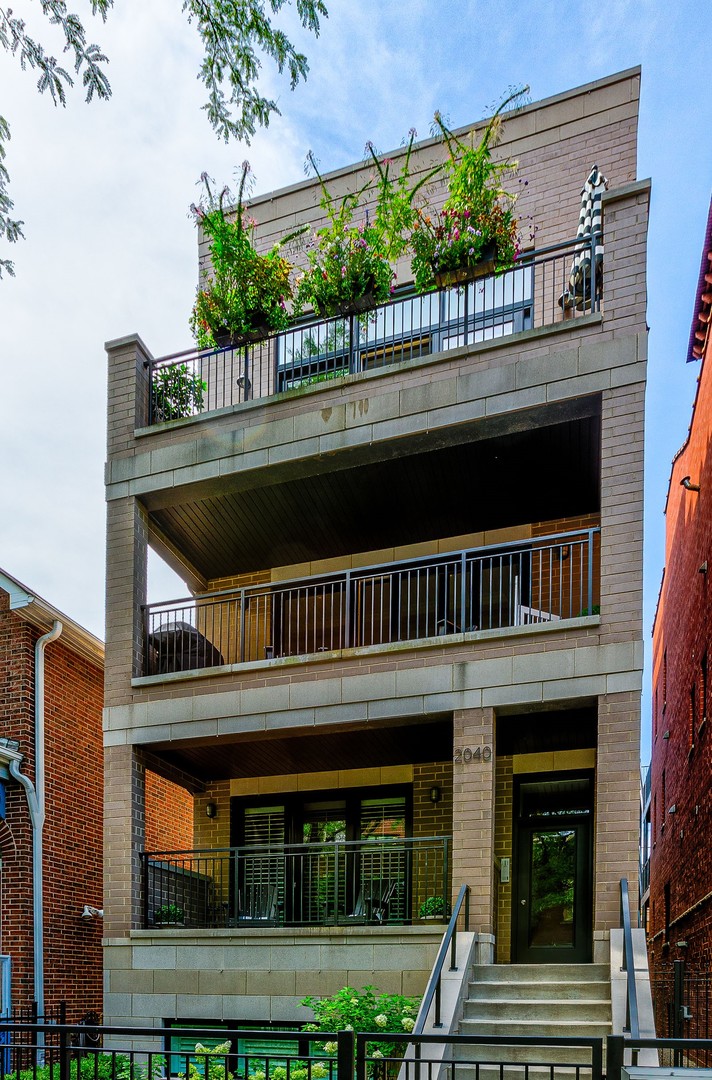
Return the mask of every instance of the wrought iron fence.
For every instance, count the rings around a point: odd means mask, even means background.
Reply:
[[[682,959],[671,963],[657,965],[651,972],[651,983],[656,1033],[660,1038],[675,1039],[712,1040],[712,972],[708,969],[690,969]],[[696,1063],[708,1067],[712,1065],[712,1049],[696,1050]]]
[[[381,839],[294,844],[267,847],[249,846],[177,852],[150,852],[142,854],[144,882],[144,925],[148,927],[196,928],[294,925],[363,925],[402,924],[418,919],[425,901],[432,897],[443,898],[441,922],[449,918],[449,837]]]
[[[23,1074],[22,1080],[164,1080],[174,1077],[195,1080],[217,1080],[228,1075],[237,1080],[378,1080],[436,1080],[442,1066],[464,1080],[531,1080],[540,1076],[547,1080],[602,1080],[602,1040],[513,1036],[412,1035],[391,1033],[309,1032],[302,1030],[259,1030],[227,1026],[191,1028],[187,1026],[106,1027],[99,1029],[99,1045],[78,1052],[72,1045],[73,1030],[68,1026],[44,1027],[1,1024],[0,1029],[8,1034],[8,1049],[0,1080],[21,1080],[16,1049],[18,1036],[35,1040],[36,1060]]]
[[[149,425],[188,417],[382,367],[578,317],[601,307],[602,276],[591,279],[585,259],[574,294],[569,287],[573,256],[595,245],[595,238],[579,238],[522,255],[512,269],[459,286],[420,295],[402,295],[366,313],[329,319],[296,322],[288,331],[239,346],[208,350],[189,350],[149,362]]]
[[[326,575],[216,592],[144,606],[144,673],[149,675],[216,667],[259,660],[418,640],[430,637],[559,621],[598,611],[598,528],[528,540]]]

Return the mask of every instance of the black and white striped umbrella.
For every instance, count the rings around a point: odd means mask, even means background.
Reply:
[[[567,290],[559,300],[562,307],[576,306],[581,310],[591,302],[591,293],[592,269],[595,269],[596,292],[600,289],[604,248],[602,236],[602,196],[609,183],[595,164],[585,183],[581,193],[582,200],[576,239],[587,238],[585,243],[576,248],[572,263]],[[593,252],[594,267],[590,266]]]

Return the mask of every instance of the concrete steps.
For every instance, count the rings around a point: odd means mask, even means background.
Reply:
[[[460,1026],[462,1035],[503,1037],[580,1038],[605,1037],[611,1031],[610,973],[607,965],[491,965],[474,968]],[[505,1072],[515,1079],[526,1063],[529,1080],[538,1080],[539,1070],[543,1076],[551,1076],[544,1067],[549,1064],[559,1065],[555,1076],[566,1075],[567,1068],[590,1063],[590,1051],[587,1047],[526,1045],[495,1045],[484,1043],[454,1047],[458,1080],[468,1080],[475,1075],[474,1063],[492,1063],[492,1075],[499,1075],[499,1063],[508,1062],[513,1067]],[[479,1067],[479,1080],[488,1080],[489,1069]],[[474,1064],[471,1071],[467,1066],[468,1062]]]

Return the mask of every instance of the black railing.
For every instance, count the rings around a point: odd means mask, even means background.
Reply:
[[[554,622],[597,612],[597,528],[521,541],[343,572],[220,591],[144,607],[144,674],[152,675],[209,668],[275,658],[322,653],[364,646],[377,646],[461,633]]]
[[[630,1038],[616,1035],[607,1037],[606,1062],[606,1077],[619,1079],[621,1075],[621,1070],[627,1058],[634,1067],[638,1064],[640,1050],[651,1050],[657,1054],[661,1066],[677,1068],[697,1068],[712,1060],[712,1040],[689,1038]]]
[[[441,1027],[441,990],[442,972],[447,955],[450,950],[450,971],[457,971],[457,937],[458,921],[462,912],[464,916],[464,931],[469,932],[469,906],[470,888],[464,883],[459,891],[447,929],[445,933],[427,985],[416,1024],[412,1035],[417,1036],[422,1034],[434,1002],[434,1014],[433,1027]]]
[[[412,838],[383,838],[365,840],[293,844],[270,847],[245,846],[213,850],[142,853],[145,927],[192,928],[303,925],[377,925],[410,923],[430,913],[426,900],[443,897],[441,922],[449,916],[449,837]]]
[[[421,295],[403,295],[364,314],[295,323],[288,331],[240,346],[209,350],[188,350],[150,362],[149,424],[189,417],[354,374],[549,325],[599,309],[601,301],[601,277],[592,290],[588,266],[594,264],[595,237],[571,240],[522,255],[512,269],[462,285]],[[575,292],[571,291],[570,280],[574,256],[582,257]]]
[[[37,1080],[48,1075],[58,1080],[130,1077],[152,1080],[178,1076],[206,1080],[229,1076],[237,1080],[366,1080],[435,1080],[444,1065],[451,1076],[525,1080],[541,1075],[550,1080],[602,1080],[602,1038],[542,1038],[527,1036],[408,1035],[404,1032],[358,1033],[346,1029],[336,1032],[308,1032],[295,1025],[294,1030],[221,1027],[159,1026],[124,1027],[110,1026],[97,1029],[98,1043],[78,1052],[73,1045],[74,1028],[64,1025],[35,1026],[0,1023],[0,1031],[8,1040],[4,1054],[0,1054],[0,1080],[19,1080],[17,1045],[19,1037],[34,1044],[36,1060],[22,1080]],[[414,1049],[414,1057],[401,1058],[408,1041]],[[36,1062],[43,1059],[47,1068],[40,1074]]]
[[[651,971],[650,977],[656,1032],[659,1036],[674,1039],[712,1040],[712,972],[707,968],[690,968],[683,959],[666,963],[657,963]],[[712,1066],[712,1052],[698,1064]]]

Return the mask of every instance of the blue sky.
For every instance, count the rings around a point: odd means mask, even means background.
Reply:
[[[17,216],[25,218],[27,240],[12,250],[18,277],[0,282],[0,459],[3,468],[0,519],[0,566],[103,637],[105,396],[104,341],[137,330],[156,356],[190,346],[187,320],[197,275],[196,240],[188,209],[203,169],[223,182],[247,155],[257,177],[256,193],[300,180],[306,151],[312,148],[326,171],[361,158],[367,138],[383,151],[397,146],[412,125],[425,137],[436,107],[457,127],[481,118],[511,85],[529,83],[533,101],[641,63],[642,67],[638,176],[653,178],[649,242],[650,366],[647,404],[645,634],[647,646],[665,551],[663,509],[671,458],[686,437],[698,368],[684,361],[712,181],[711,96],[708,91],[708,52],[698,7],[687,0],[600,0],[597,5],[564,5],[543,0],[330,0],[330,17],[318,42],[303,40],[312,67],[308,81],[293,93],[265,68],[264,87],[278,99],[283,114],[248,147],[218,143],[201,110],[203,96],[195,76],[200,58],[199,42],[180,14],[180,0],[118,1],[106,25],[93,21],[89,34],[111,57],[112,101],[86,106],[78,91],[63,111],[35,93],[33,77],[4,56],[0,73],[0,109],[13,128],[7,161]],[[150,590],[157,599],[174,595],[177,586],[154,565]],[[649,755],[649,667],[643,702],[643,757]],[[14,3],[16,14],[37,17],[29,0]],[[72,5],[91,22],[88,0]]]

